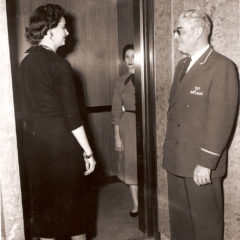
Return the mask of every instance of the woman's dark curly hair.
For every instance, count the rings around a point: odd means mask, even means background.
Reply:
[[[25,31],[25,35],[28,42],[32,45],[38,45],[39,43],[47,33],[48,30],[56,27],[60,21],[61,18],[64,17],[64,13],[65,13],[64,9],[58,5],[51,4],[47,4],[39,7],[35,10],[34,14],[30,17],[29,27],[26,27]]]
[[[122,58],[125,62],[125,56],[127,51],[130,50],[134,50],[134,45],[132,44],[128,44],[123,47],[122,56]]]

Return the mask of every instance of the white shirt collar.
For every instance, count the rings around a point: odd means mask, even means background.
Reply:
[[[187,70],[187,73],[196,61],[197,63],[197,61],[207,50],[210,46],[209,44],[207,45],[203,48],[191,56],[191,61]]]

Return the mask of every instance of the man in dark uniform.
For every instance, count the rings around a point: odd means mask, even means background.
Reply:
[[[208,16],[200,10],[187,10],[180,15],[174,34],[177,44],[177,49],[188,56],[177,64],[169,100],[169,108],[167,116],[167,131],[164,146],[164,155],[163,166],[167,170],[168,182],[169,206],[171,240],[221,240],[223,236],[223,204],[222,179],[226,172],[226,153],[230,135],[233,129],[238,103],[238,80],[235,65],[226,57],[218,53],[210,46],[208,41],[211,30],[211,22]]]

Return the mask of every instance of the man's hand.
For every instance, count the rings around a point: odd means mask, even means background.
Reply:
[[[194,182],[199,186],[209,184],[211,184],[211,169],[203,167],[199,165],[197,165],[194,170],[193,177]]]

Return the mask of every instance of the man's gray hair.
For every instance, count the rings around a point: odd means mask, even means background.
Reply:
[[[202,27],[204,31],[204,34],[207,38],[210,34],[212,29],[212,23],[208,15],[202,11],[201,10],[193,9],[189,9],[191,10],[187,10],[181,13],[180,18],[184,18],[192,21],[198,24]]]

